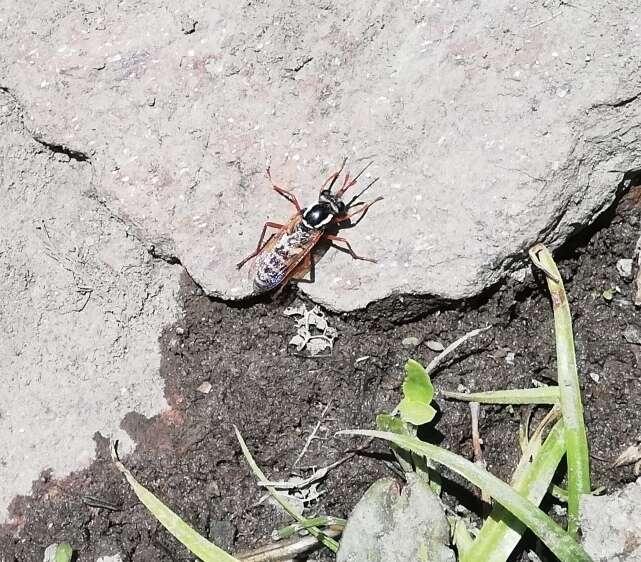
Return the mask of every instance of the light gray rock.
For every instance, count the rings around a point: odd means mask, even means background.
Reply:
[[[6,520],[6,508],[16,494],[27,494],[44,469],[52,469],[54,477],[60,477],[88,465],[95,456],[94,433],[127,441],[127,436],[118,429],[124,414],[133,410],[150,416],[167,407],[158,370],[160,363],[159,337],[164,326],[177,318],[180,268],[152,258],[140,243],[127,235],[126,228],[99,203],[82,193],[91,187],[92,175],[90,163],[55,158],[56,151],[34,141],[22,126],[19,107],[11,97],[0,90],[0,208],[3,214],[0,223],[0,414],[0,522]]]
[[[636,261],[637,261],[636,268],[636,277],[634,283],[635,288],[635,292],[633,296],[633,301],[636,306],[641,306],[641,236],[637,242],[635,251]]]
[[[595,562],[638,562],[641,558],[641,478],[635,482],[628,485],[616,493],[602,496],[595,496],[587,495],[582,498],[581,507],[583,545],[585,549]]]
[[[104,556],[97,559],[96,562],[122,562],[122,557],[118,554],[114,554],[116,555],[108,556]]]
[[[629,258],[625,258],[623,259],[619,259],[616,264],[616,269],[619,275],[623,278],[627,280],[632,279],[633,275],[633,260]]]
[[[444,509],[439,499],[431,490],[427,481],[419,474],[406,474],[408,482],[401,490],[398,481],[391,478],[380,479],[369,488],[355,507],[349,518],[341,539],[339,551],[336,558],[337,562],[404,562],[412,560],[429,560],[433,562],[455,562],[454,552],[450,548],[449,528]]]
[[[263,170],[270,159],[275,179],[309,204],[315,200],[319,183],[348,155],[352,172],[371,159],[375,163],[362,181],[382,177],[367,196],[385,195],[358,227],[346,233],[358,254],[376,257],[380,263],[353,262],[347,254],[332,250],[317,264],[315,284],[300,286],[315,300],[334,309],[351,310],[394,293],[416,293],[456,299],[473,295],[525,263],[527,247],[540,239],[555,247],[608,206],[625,171],[638,165],[641,109],[641,47],[628,17],[641,7],[639,0],[624,3],[585,0],[580,6],[463,1],[452,3],[361,1],[347,4],[319,2],[219,3],[171,2],[101,3],[31,5],[0,0],[4,15],[2,81],[22,102],[32,134],[52,144],[66,146],[92,159],[95,197],[159,255],[180,261],[209,294],[234,299],[251,293],[251,276],[234,265],[254,248],[263,222],[286,220],[293,208],[271,191]],[[182,13],[198,22],[197,33],[185,34],[177,22]]]
[[[637,345],[641,345],[641,328],[631,324],[624,329],[623,336],[626,342]]]
[[[403,338],[402,342],[401,342],[404,347],[410,348],[414,348],[418,346],[421,342],[421,341],[422,340],[415,336],[410,336]]]

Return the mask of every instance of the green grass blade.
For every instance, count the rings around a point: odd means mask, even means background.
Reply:
[[[513,486],[520,481],[522,473],[528,469],[534,457],[539,451],[543,443],[543,436],[546,432],[548,427],[552,425],[561,418],[560,408],[556,404],[544,417],[540,422],[532,435],[527,437],[522,447],[522,456],[512,476],[510,484]]]
[[[452,541],[453,545],[457,547],[458,557],[457,559],[463,561],[472,547],[474,540],[467,528],[465,522],[460,518],[448,517],[451,529]]]
[[[546,386],[524,389],[516,389],[470,393],[465,393],[445,391],[439,391],[439,393],[446,398],[464,401],[499,404],[555,404],[559,402],[559,389],[555,386]]]
[[[530,250],[530,256],[534,264],[545,272],[553,306],[557,355],[558,383],[560,391],[560,406],[566,429],[566,435],[568,482],[568,532],[576,537],[579,523],[579,504],[581,495],[591,493],[588,444],[584,422],[581,396],[576,364],[572,323],[568,301],[560,274],[551,254],[544,245],[538,244]]]
[[[575,540],[534,504],[514,490],[507,484],[472,462],[451,452],[413,437],[371,430],[349,430],[338,433],[381,438],[441,464],[462,476],[478,487],[483,489],[528,527],[563,562],[592,562],[591,558]]]
[[[337,541],[323,533],[318,527],[309,524],[309,520],[297,513],[291,504],[271,486],[264,486],[270,494],[288,514],[300,524],[305,526],[306,530],[315,538],[334,553],[338,552],[339,544]],[[262,471],[253,458],[242,436],[236,426],[233,427],[246,460],[259,481],[264,482],[268,481],[267,477]]]
[[[239,562],[237,559],[207,540],[199,534],[195,530],[164,504],[153,494],[138,482],[124,465],[120,461],[115,461],[116,466],[123,474],[140,500],[161,524],[179,541],[195,555],[204,562]]]
[[[497,503],[481,529],[473,545],[466,556],[462,558],[462,562],[472,562],[482,560],[486,562],[506,562],[524,533],[526,526],[515,516],[501,505]],[[517,481],[512,482],[513,489],[536,505],[540,503],[548,489],[557,468],[565,453],[564,428],[561,419],[555,425],[540,448],[534,455],[532,461],[521,473]]]
[[[567,503],[568,497],[567,490],[557,485],[553,484],[549,490],[550,495],[552,496],[560,502]]]

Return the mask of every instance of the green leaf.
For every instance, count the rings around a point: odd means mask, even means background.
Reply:
[[[367,430],[351,430],[338,433],[381,438],[441,464],[465,478],[478,487],[484,490],[528,527],[560,560],[570,562],[592,562],[591,558],[575,540],[534,504],[497,477],[470,461],[451,452],[413,437],[383,432]]]
[[[410,435],[414,428],[409,428],[407,422],[394,415],[386,414],[379,414],[376,419],[377,428],[382,431],[386,431],[406,435]],[[411,472],[415,469],[413,455],[407,451],[393,444],[389,444],[391,449],[404,472]]]
[[[73,549],[69,543],[63,543],[58,545],[55,554],[54,562],[71,562],[73,554]]]
[[[376,425],[379,430],[402,434],[409,434],[409,432],[406,424],[400,419],[398,417],[387,414],[379,414],[376,418]]]
[[[456,546],[459,556],[459,560],[463,560],[469,551],[473,544],[474,540],[467,528],[465,523],[460,517],[448,517],[449,522],[452,530],[452,543]]]
[[[411,400],[406,397],[399,403],[399,410],[402,420],[418,426],[430,422],[436,414],[436,410],[431,405]]]
[[[434,394],[434,390],[429,375],[420,363],[411,359],[406,362],[405,367],[406,376],[403,385],[403,393],[405,398],[411,401],[428,404],[433,400]]]

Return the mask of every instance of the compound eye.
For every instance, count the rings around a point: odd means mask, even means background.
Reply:
[[[344,202],[342,201],[338,201],[337,206],[338,213],[336,213],[340,216],[345,215],[346,211],[346,206]]]

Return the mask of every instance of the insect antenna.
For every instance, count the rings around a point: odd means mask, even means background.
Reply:
[[[346,208],[348,209],[373,185],[381,178],[376,178],[371,182],[362,190],[356,195],[346,204]]]
[[[360,176],[372,165],[373,161],[370,161],[353,179],[353,181],[357,181]]]

